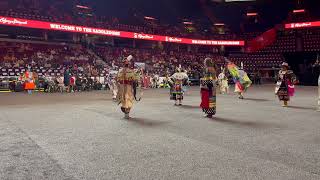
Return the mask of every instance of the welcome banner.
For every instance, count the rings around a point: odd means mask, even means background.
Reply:
[[[156,35],[131,32],[112,30],[104,29],[89,27],[74,25],[65,24],[48,22],[16,18],[0,16],[0,25],[4,25],[11,26],[31,28],[40,29],[52,30],[70,32],[87,34],[91,34],[116,37],[124,38],[137,39],[155,41],[168,42],[186,44],[208,45],[213,46],[245,46],[245,41],[223,40],[204,40],[173,37]]]

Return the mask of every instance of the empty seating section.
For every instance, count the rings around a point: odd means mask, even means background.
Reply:
[[[320,29],[314,29],[312,30],[306,30],[302,31],[303,35],[303,42],[304,42],[303,46],[305,51],[318,52],[320,51]]]
[[[283,54],[288,53],[294,53],[299,49],[296,45],[300,43],[301,47],[300,51],[313,52],[320,52],[320,28],[314,28],[312,29],[301,29],[292,31],[290,30],[285,30],[277,32],[277,38],[275,42],[271,45],[257,52],[253,53],[231,54],[230,56],[232,60],[239,63],[242,62],[244,63],[244,68],[249,70],[266,69],[274,68],[274,67],[278,68],[281,62],[285,61]],[[250,40],[260,35],[262,33],[246,33],[241,36],[243,39]],[[298,40],[300,37],[300,41]]]

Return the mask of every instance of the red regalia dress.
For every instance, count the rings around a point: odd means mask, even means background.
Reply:
[[[216,93],[217,81],[214,62],[210,58],[206,58],[205,63],[206,69],[206,73],[204,77],[200,79],[200,83],[201,91],[200,90],[201,96],[201,102],[200,106],[205,114],[207,114],[207,117],[211,117],[216,114]]]

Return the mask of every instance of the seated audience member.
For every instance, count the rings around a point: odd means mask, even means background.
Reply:
[[[75,90],[76,82],[76,78],[73,74],[70,79],[70,92],[74,92]]]
[[[82,91],[82,79],[78,76],[77,75],[75,82],[76,87],[76,91],[79,91],[77,92]]]

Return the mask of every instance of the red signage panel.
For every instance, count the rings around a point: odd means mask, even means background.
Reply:
[[[118,37],[124,38],[137,39],[155,41],[170,42],[174,43],[191,44],[205,45],[216,46],[245,46],[245,41],[223,40],[202,40],[182,38],[176,37],[164,36],[148,34],[132,32],[121,31],[104,29],[98,28],[89,27],[74,25],[65,24],[48,22],[32,20],[8,17],[4,17],[0,16],[0,25],[14,26],[21,27],[52,30],[78,33],[91,34]]]
[[[288,29],[303,28],[318,27],[320,27],[320,21],[316,21],[312,22],[305,22],[291,23],[285,24],[285,28]]]

